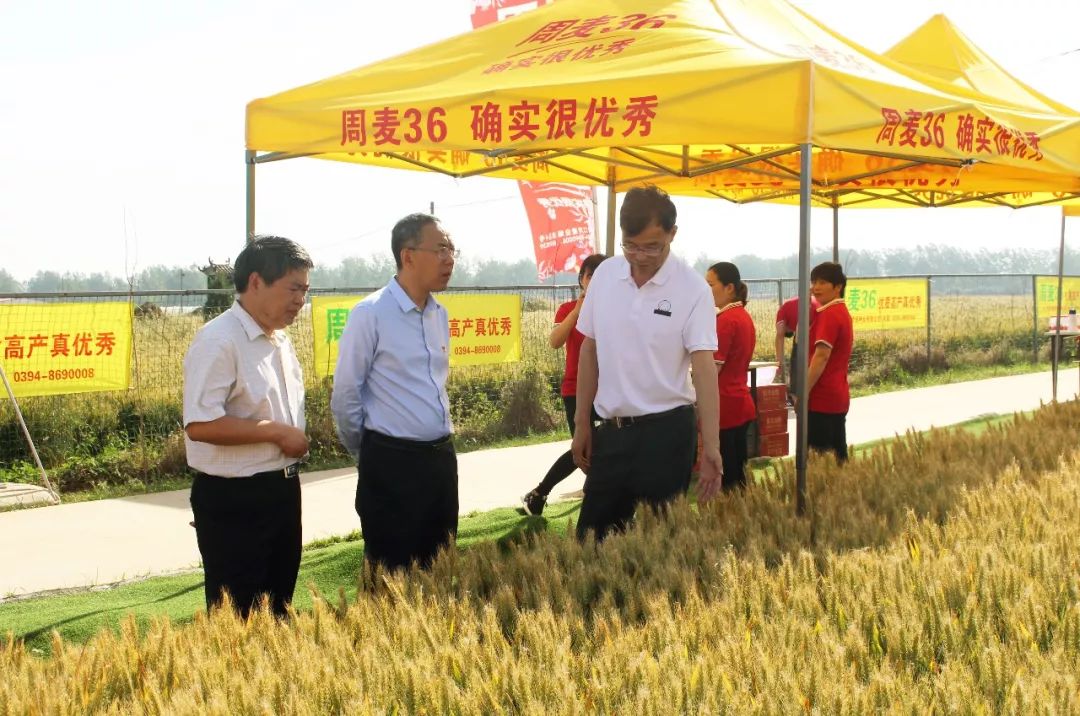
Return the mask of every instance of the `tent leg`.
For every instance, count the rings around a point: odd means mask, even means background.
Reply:
[[[0,378],[13,407],[18,423],[30,449],[33,458],[45,487],[56,505],[61,502],[60,495],[52,485],[42,464],[34,442],[26,424],[18,402],[2,365],[0,365]]]
[[[801,516],[805,514],[807,498],[806,474],[808,446],[807,419],[808,415],[806,374],[809,337],[808,329],[810,304],[809,292],[811,160],[811,145],[807,143],[800,146],[800,199],[799,222],[798,322],[796,331],[797,351],[795,358],[802,379],[798,381],[796,408],[796,513]]]
[[[832,257],[833,262],[839,263],[839,227],[838,223],[839,219],[839,206],[834,198],[833,209],[833,234]]]
[[[609,166],[608,171],[607,221],[607,228],[605,254],[609,257],[614,256],[615,233],[616,221],[616,210],[615,168]]]
[[[245,244],[250,243],[255,234],[255,151],[251,150],[245,150],[246,188],[246,221]]]
[[[599,253],[601,249],[600,236],[598,204],[598,188],[594,186],[591,189],[591,193],[593,225],[593,244],[594,252]]]
[[[1057,334],[1052,336],[1052,396],[1053,402],[1057,403],[1059,364],[1062,340],[1061,332],[1066,328],[1061,325],[1061,320],[1063,304],[1063,273],[1065,238],[1066,218],[1062,211],[1060,243],[1059,248],[1059,258],[1056,314],[1057,318]]]

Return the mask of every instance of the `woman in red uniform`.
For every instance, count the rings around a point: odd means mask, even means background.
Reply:
[[[579,273],[579,284],[581,291],[577,299],[563,303],[557,310],[555,316],[555,325],[549,337],[551,347],[557,349],[566,345],[564,377],[560,390],[571,436],[575,433],[574,419],[576,408],[576,383],[579,355],[584,336],[576,328],[579,312],[594,271],[607,256],[601,254],[593,254],[583,260]],[[522,498],[524,513],[531,515],[541,515],[546,504],[547,497],[555,486],[576,470],[571,451],[566,451],[550,468],[540,484]]]
[[[718,310],[716,321],[718,348],[714,355],[718,367],[720,443],[724,474],[722,484],[725,491],[744,486],[746,481],[745,469],[748,458],[747,437],[749,426],[756,417],[756,409],[747,384],[748,367],[756,344],[756,333],[752,318],[745,309],[748,291],[736,265],[729,262],[719,262],[706,271],[706,279],[712,290],[715,304]]]

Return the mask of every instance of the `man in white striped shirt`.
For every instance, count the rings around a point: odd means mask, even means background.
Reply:
[[[312,261],[304,248],[285,238],[258,235],[237,257],[233,280],[239,297],[229,310],[207,323],[196,335],[184,357],[184,426],[188,464],[196,473],[190,496],[198,543],[204,566],[207,609],[219,605],[228,592],[240,614],[246,616],[265,594],[275,615],[285,616],[295,588],[301,554],[301,509],[298,460],[309,451],[305,430],[303,375],[292,343],[283,329],[292,323],[304,305]]]

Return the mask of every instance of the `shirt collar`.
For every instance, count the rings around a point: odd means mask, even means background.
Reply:
[[[717,316],[731,309],[741,307],[744,305],[742,301],[737,301],[727,304],[723,307],[717,310]]]
[[[652,283],[658,285],[664,285],[671,276],[675,270],[674,265],[677,260],[669,250],[668,255],[653,277],[648,280],[645,284]],[[623,265],[620,270],[620,278],[627,280],[632,280],[631,267],[628,260],[623,257]]]
[[[388,287],[391,294],[395,299],[403,312],[407,313],[414,310],[422,311],[408,295],[400,284],[396,275],[389,282]]]
[[[260,336],[267,337],[277,341],[280,331],[275,330],[268,336],[255,320],[242,305],[237,299],[229,309],[240,323],[250,341],[256,340]]]
[[[834,305],[840,304],[844,304],[845,302],[843,298],[837,298],[827,303],[820,306],[816,309],[819,313],[830,307]]]

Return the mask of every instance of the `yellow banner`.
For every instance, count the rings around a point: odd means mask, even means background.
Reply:
[[[23,397],[125,389],[129,388],[132,345],[132,306],[126,302],[103,302],[99,303],[32,304],[0,305],[0,338],[3,342],[2,364],[16,396]]]
[[[521,296],[500,294],[452,294],[439,296],[438,300],[448,310],[450,333],[450,365],[454,367],[474,365],[515,362],[521,360]],[[312,298],[315,371],[319,378],[333,375],[338,355],[338,343],[350,311],[364,296],[316,296]]]
[[[1057,314],[1058,280],[1057,276],[1039,276],[1036,280],[1037,308],[1039,317],[1053,317]],[[1061,309],[1063,314],[1068,314],[1070,308],[1080,309],[1080,277],[1063,277],[1063,297]]]
[[[854,279],[847,282],[845,294],[845,302],[852,317],[854,329],[875,330],[898,328],[918,328],[927,326],[927,300],[928,288],[926,279]]]

